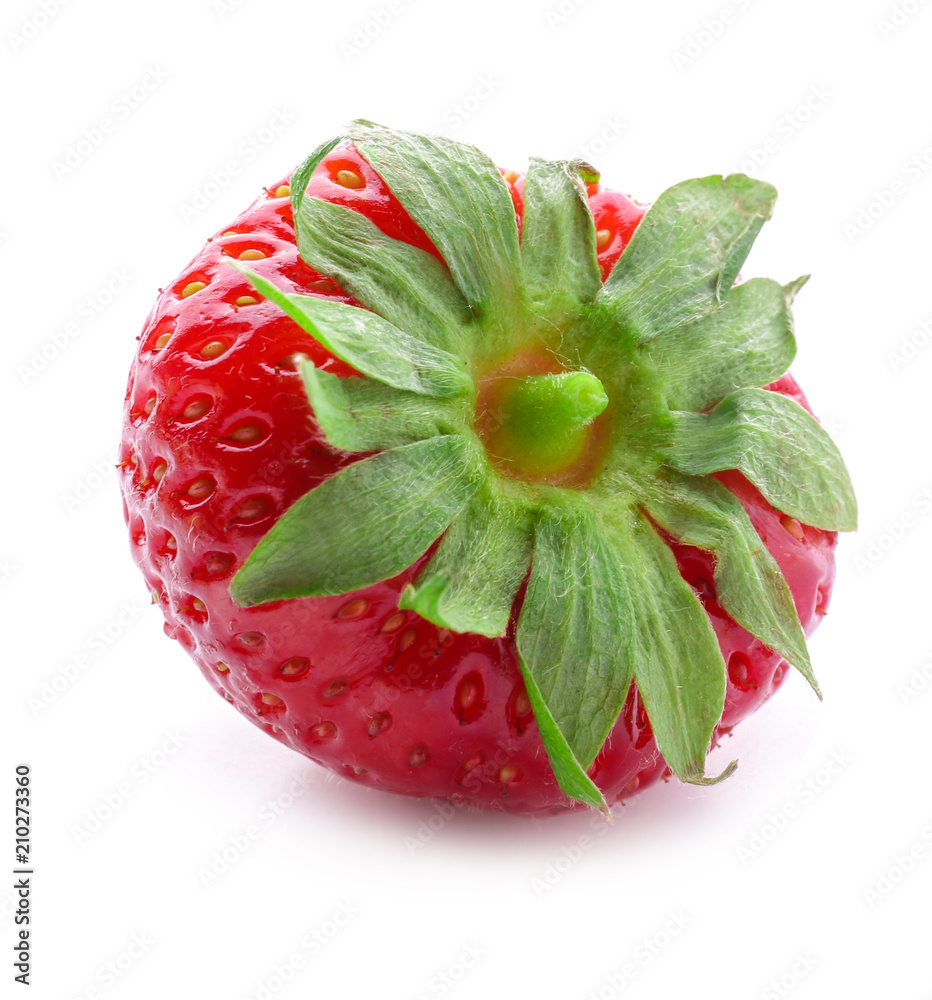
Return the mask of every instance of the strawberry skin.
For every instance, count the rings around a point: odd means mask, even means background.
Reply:
[[[120,466],[124,508],[135,560],[165,618],[165,631],[189,652],[210,684],[250,721],[290,747],[351,780],[396,793],[447,798],[461,805],[523,813],[555,812],[580,806],[560,788],[544,748],[518,661],[514,616],[504,637],[453,632],[399,606],[399,599],[431,557],[430,551],[400,575],[339,596],[300,597],[241,607],[230,597],[230,582],[266,533],[291,505],[358,458],[332,446],[316,422],[299,369],[300,358],[341,377],[355,373],[256,290],[229,262],[238,259],[282,290],[353,305],[356,301],[299,257],[287,181],[270,187],[224,231],[211,239],[172,285],[162,291],[141,335],[126,394]],[[714,735],[727,733],[768,698],[784,679],[787,662],[734,621],[717,601],[712,553],[669,539],[681,575],[701,598],[727,666],[725,709]],[[739,471],[725,471],[716,476],[739,500],[788,583],[804,631],[808,636],[826,612],[834,574],[835,531],[816,529],[779,513]],[[440,252],[350,142],[343,142],[315,169],[307,194],[363,213],[385,233],[442,259]],[[622,711],[588,773],[609,804],[623,800],[668,773],[637,688],[633,683]],[[611,272],[647,209],[622,196],[589,182],[602,278]],[[767,387],[809,408],[791,376]],[[520,221],[525,178],[508,172],[507,181]]]

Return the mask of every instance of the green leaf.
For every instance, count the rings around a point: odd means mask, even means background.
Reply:
[[[544,509],[537,524],[531,573],[517,628],[517,648],[548,710],[573,755],[583,769],[590,767],[622,709],[631,685],[636,635],[632,619],[630,583],[637,578],[637,567],[627,562],[629,552],[610,543],[598,517],[587,504],[577,503],[569,507]]]
[[[305,199],[295,214],[297,244],[302,258],[314,269],[328,276],[360,303],[420,340],[442,349],[460,352],[468,335],[466,325],[472,317],[467,302],[455,285],[447,268],[430,253],[387,235],[360,212],[313,197]]]
[[[457,414],[448,401],[396,389],[371,379],[354,377],[340,377],[319,369],[309,362],[302,362],[301,369],[308,397],[318,422],[332,446],[350,452],[382,450],[457,431]]]
[[[435,397],[453,396],[471,389],[472,384],[461,361],[453,355],[410,336],[376,314],[361,308],[320,298],[284,293],[265,278],[236,262],[231,262],[240,271],[245,274],[260,293],[274,303],[332,353],[365,374],[395,388]]]
[[[286,598],[342,594],[394,576],[419,559],[467,503],[485,474],[474,446],[460,435],[447,435],[385,451],[348,466],[294,503],[258,544],[232,581],[231,594],[238,605],[247,606]]]
[[[452,522],[435,553],[416,581],[402,594],[399,607],[413,610],[437,625],[460,633],[469,632],[490,636],[504,636],[509,622],[515,597],[530,565],[533,530],[533,512],[526,504],[496,494],[487,488],[475,494],[465,508]]]
[[[645,504],[648,513],[662,528],[679,541],[713,553],[715,557],[714,576],[718,601],[735,621],[798,669],[821,699],[821,694],[812,670],[804,633],[787,583],[779,567],[755,529],[745,509],[736,496],[714,478],[681,477],[673,474]]]
[[[810,275],[803,275],[784,286],[784,293],[786,298],[787,304],[791,306],[800,290],[805,286],[810,279]]]
[[[633,629],[639,640],[633,673],[660,750],[671,769],[683,781],[707,785],[728,776],[734,770],[734,763],[716,778],[704,778],[705,760],[712,734],[723,713],[726,684],[726,668],[716,637],[702,604],[680,574],[672,552],[648,521],[639,518],[634,533],[638,586],[631,589],[634,613]]]
[[[767,385],[786,373],[795,356],[796,346],[788,295],[778,282],[763,278],[754,278],[734,288],[719,308],[700,320],[674,329],[642,346],[657,367],[671,409],[706,410],[734,390]]]
[[[599,810],[607,817],[611,817],[611,812],[602,794],[573,753],[547,706],[528,667],[523,661],[519,661],[522,670],[529,699],[534,716],[558,784],[567,796]]]
[[[725,299],[762,225],[770,217],[777,193],[771,186],[739,174],[723,177],[719,175],[685,181],[666,190],[646,213],[617,264],[607,278],[600,301],[611,309],[629,341],[639,344],[711,313]]]
[[[762,389],[745,389],[728,395],[708,414],[674,412],[674,433],[668,456],[669,464],[687,474],[704,475],[729,469],[739,469],[777,509],[803,523],[829,530],[855,530],[858,513],[853,489],[840,452],[820,425],[803,407],[785,395]]]
[[[532,157],[524,185],[524,213],[521,237],[521,252],[530,300],[561,311],[593,300],[601,288],[601,278],[597,258],[595,226],[585,185],[579,173],[579,161],[548,161]]]
[[[428,235],[442,255],[456,283],[476,316],[510,332],[522,294],[516,213],[506,183],[494,163],[478,149],[447,138],[390,130],[367,121],[357,121],[349,128],[352,141],[412,217]]]
[[[297,219],[305,196],[306,190],[312,176],[323,159],[346,137],[338,136],[318,146],[293,173],[290,182],[290,199],[294,217]]]

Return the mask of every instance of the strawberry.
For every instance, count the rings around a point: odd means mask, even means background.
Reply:
[[[157,301],[141,336],[126,395],[121,461],[125,512],[136,558],[172,636],[188,650],[212,686],[254,724],[327,768],[371,787],[518,813],[609,806],[665,775],[706,785],[732,773],[705,774],[709,746],[769,697],[793,665],[818,692],[804,640],[825,614],[831,591],[837,531],[855,528],[855,500],[843,461],[787,371],[795,353],[790,303],[804,282],[735,279],[776,198],[771,186],[740,175],[692,179],[667,190],[649,209],[604,188],[588,163],[533,160],[525,176],[501,172],[478,150],[446,139],[392,131],[361,121],[319,150],[212,239]]]

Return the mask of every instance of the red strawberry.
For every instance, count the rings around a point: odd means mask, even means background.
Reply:
[[[792,662],[815,686],[803,640],[825,613],[833,580],[835,531],[854,528],[855,504],[843,462],[786,371],[796,351],[789,307],[797,288],[759,278],[731,287],[776,195],[770,187],[740,175],[690,180],[665,192],[650,210],[603,188],[588,164],[533,161],[526,177],[500,171],[472,147],[356,122],[346,137],[319,148],[286,184],[274,185],[205,248],[161,295],[143,331],[126,398],[121,479],[135,557],[166,618],[166,631],[190,652],[211,684],[255,724],[323,765],[372,787],[523,813],[612,804],[668,772],[701,784],[708,745],[770,697]]]

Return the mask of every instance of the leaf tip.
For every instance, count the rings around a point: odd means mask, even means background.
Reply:
[[[799,277],[783,286],[783,290],[785,301],[787,306],[791,306],[800,290],[807,284],[811,276],[810,274],[806,274]]]
[[[702,786],[709,786],[717,784],[731,777],[737,769],[738,762],[736,758],[730,762],[719,775],[710,777],[704,774],[704,763],[700,761],[688,766],[681,779],[687,783]]]

